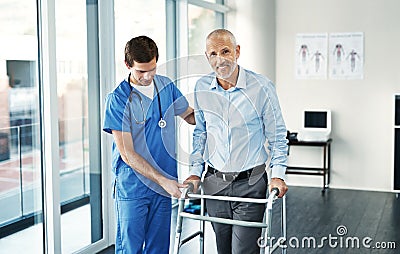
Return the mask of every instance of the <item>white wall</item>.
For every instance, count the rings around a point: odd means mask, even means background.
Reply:
[[[332,110],[332,164],[331,187],[357,189],[391,191],[393,187],[393,93],[400,93],[400,48],[400,32],[398,28],[399,18],[400,0],[328,0],[324,1],[316,0],[275,0],[276,28],[276,85],[288,130],[298,130],[301,126],[302,110],[306,108],[327,108]],[[296,33],[333,33],[336,32],[364,32],[364,80],[296,80],[294,76],[295,44]],[[264,1],[251,0],[253,1],[240,1],[240,8],[235,9],[237,33],[246,37],[246,44],[251,46],[245,54],[248,59],[257,59],[258,71],[268,75],[273,68],[261,62],[269,59],[272,53],[268,51],[269,38],[274,37],[275,30],[270,28],[266,13],[271,13],[266,7],[275,5],[269,1],[267,5]],[[293,164],[308,164],[312,165],[321,163],[321,151],[316,149],[292,148],[289,162]],[[321,186],[322,178],[314,176],[291,176],[288,180],[288,184]],[[259,19],[265,19],[266,25],[260,24]],[[266,52],[261,52],[257,45],[265,48]],[[252,3],[247,7],[241,2]],[[250,22],[254,16],[255,23]],[[258,34],[265,31],[264,35]],[[228,18],[228,29],[230,23]]]
[[[273,81],[275,81],[275,0],[229,0],[225,2],[231,9],[227,16],[227,28],[235,35],[237,42],[241,47],[241,54],[238,61],[243,67],[262,74],[266,76]]]

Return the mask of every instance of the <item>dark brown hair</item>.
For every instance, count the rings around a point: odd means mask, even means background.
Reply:
[[[150,38],[146,36],[139,36],[133,38],[129,41],[126,43],[125,50],[125,61],[131,68],[133,65],[134,61],[140,63],[147,63],[151,61],[154,57],[156,57],[156,61],[158,61],[159,54],[158,53],[158,49],[156,43]]]

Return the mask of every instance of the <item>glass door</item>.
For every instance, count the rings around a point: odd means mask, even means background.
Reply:
[[[56,55],[57,78],[58,114],[59,140],[59,175],[60,183],[59,188],[61,212],[61,245],[62,253],[72,253],[103,239],[102,214],[101,161],[99,137],[101,136],[99,119],[95,116],[100,116],[99,97],[99,84],[97,80],[98,70],[98,53],[97,20],[97,1],[65,0],[55,1]],[[96,69],[89,74],[89,69],[88,64]],[[88,26],[92,26],[89,32]],[[89,58],[90,53],[93,57]]]
[[[97,1],[63,0],[2,0],[0,6],[0,208],[0,253],[94,253],[106,244],[104,234],[107,212],[103,207],[102,193],[103,189],[100,144],[100,108],[99,61],[98,10]]]
[[[42,253],[44,248],[42,198],[42,164],[40,136],[40,121],[38,67],[37,18],[37,8],[35,0],[2,0],[0,11],[0,208],[0,253]]]
[[[90,230],[90,212],[89,199],[90,195],[89,184],[89,152],[87,112],[87,45],[86,26],[82,25],[86,23],[86,3],[82,1],[70,1],[62,0],[55,2],[56,30],[56,50],[58,111],[59,143],[59,162],[61,219],[61,244],[63,253],[71,253],[91,243]]]

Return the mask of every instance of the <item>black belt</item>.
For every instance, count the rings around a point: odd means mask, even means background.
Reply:
[[[214,168],[210,166],[208,166],[208,172],[215,175],[217,177],[221,178],[225,181],[231,181],[229,182],[236,181],[246,179],[250,178],[250,177],[252,174],[254,168],[249,169],[244,171],[238,172],[223,172],[219,171]]]

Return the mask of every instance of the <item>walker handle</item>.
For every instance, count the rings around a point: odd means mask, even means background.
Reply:
[[[278,188],[276,187],[275,187],[271,189],[271,193],[277,196],[278,196],[280,192]]]
[[[185,199],[187,198],[187,194],[191,192],[193,192],[194,187],[193,183],[189,183],[191,182],[187,183],[188,186],[185,188],[183,188],[180,199]]]
[[[187,185],[188,185],[187,190],[188,193],[192,193],[194,189],[194,184],[190,182],[188,182]]]

